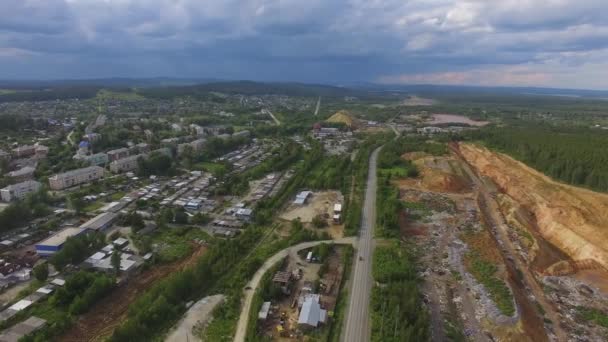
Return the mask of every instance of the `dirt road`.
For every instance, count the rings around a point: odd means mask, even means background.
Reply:
[[[356,239],[352,237],[333,240],[329,240],[306,242],[284,249],[280,251],[265,261],[265,263],[261,266],[247,285],[244,291],[244,301],[241,310],[234,339],[233,342],[244,342],[245,340],[249,317],[254,294],[260,283],[265,273],[272,267],[289,255],[295,256],[298,251],[316,246],[324,243],[343,244],[350,244],[355,245]]]
[[[269,115],[274,121],[277,126],[281,125],[281,123],[271,111],[267,109],[262,109],[262,112]]]
[[[479,200],[481,212],[487,220],[490,227],[490,231],[499,244],[503,247],[501,250],[505,264],[512,274],[518,273],[522,276],[520,281],[525,288],[528,289],[545,312],[546,316],[553,322],[553,329],[557,339],[560,341],[567,341],[568,337],[560,325],[560,318],[553,305],[546,300],[544,292],[532,274],[527,265],[525,265],[519,257],[515,247],[508,236],[508,232],[509,228],[500,212],[498,204],[478,175],[472,170],[467,162],[461,156],[456,148],[455,153],[461,160],[465,171],[474,183],[475,187],[479,194]],[[533,306],[527,296],[517,294],[518,289],[513,289],[516,301],[522,311],[522,322],[525,328],[527,327],[540,334],[539,328],[544,326],[541,318],[537,315]],[[510,282],[512,286],[517,283],[517,277],[512,276]],[[516,269],[522,272],[517,272],[513,269],[512,265],[505,260],[512,260]],[[548,339],[543,327],[544,339]],[[523,317],[526,312],[528,317]]]
[[[202,299],[193,305],[184,316],[184,318],[177,324],[175,329],[171,331],[165,340],[165,342],[176,342],[191,341],[193,342],[201,340],[192,334],[192,328],[200,322],[205,322],[209,320],[214,308],[222,303],[225,299],[225,295],[212,295],[214,296],[209,296]]]
[[[319,97],[317,103],[316,102],[316,107],[314,112],[314,116],[317,116],[319,112],[321,103],[321,97]]]

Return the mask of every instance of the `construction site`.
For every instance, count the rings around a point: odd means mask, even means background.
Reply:
[[[319,232],[326,232],[334,239],[343,237],[344,231],[344,226],[341,220],[342,203],[344,203],[344,196],[338,191],[319,191],[317,192],[310,192],[304,200],[300,203],[291,203],[280,217],[282,221],[289,222],[293,220],[298,220],[303,223],[305,228]],[[335,208],[340,207],[339,212]]]
[[[401,236],[423,250],[420,257],[425,301],[430,311],[433,340],[444,340],[455,331],[461,331],[467,338],[477,341],[604,341],[608,330],[593,321],[593,314],[607,310],[606,234],[608,195],[557,183],[507,156],[470,144],[452,143],[448,155],[432,156],[419,152],[404,154],[402,158],[410,160],[420,169],[420,177],[395,180],[406,209],[400,214]]]

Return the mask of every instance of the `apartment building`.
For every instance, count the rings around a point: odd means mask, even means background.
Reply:
[[[110,161],[114,161],[125,158],[129,156],[129,149],[125,148],[121,148],[113,150],[107,152],[108,157]]]
[[[25,166],[17,170],[9,172],[8,175],[12,180],[12,181],[19,182],[24,182],[24,181],[33,179],[36,168],[31,166]]]
[[[124,158],[111,162],[109,166],[110,170],[114,173],[119,173],[133,171],[138,168],[138,159],[144,155],[135,155],[128,157]]]
[[[22,199],[28,194],[36,192],[41,188],[41,183],[35,181],[30,180],[19,183],[10,185],[4,188],[0,189],[0,196],[4,202],[10,202],[15,200]]]
[[[97,166],[91,166],[84,168],[78,169],[55,175],[49,178],[49,185],[52,190],[62,190],[74,186],[86,183],[102,178],[104,175],[104,168]]]

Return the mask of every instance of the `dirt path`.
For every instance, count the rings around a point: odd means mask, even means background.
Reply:
[[[281,123],[271,111],[267,109],[263,109],[262,111],[266,114],[268,114],[273,120],[277,126],[281,125]]]
[[[61,336],[57,341],[70,342],[98,341],[111,335],[117,326],[119,326],[124,320],[129,307],[137,298],[158,281],[166,277],[170,274],[188,267],[194,264],[202,254],[206,251],[205,247],[195,245],[198,247],[193,254],[189,257],[171,264],[156,267],[141,274],[133,275],[130,281],[121,285],[116,289],[107,297],[103,299],[88,312],[79,318],[71,329]]]
[[[479,177],[465,160],[461,159],[464,169],[473,181],[478,192],[481,212],[490,227],[489,231],[503,248],[501,252],[510,275],[510,283],[513,289],[515,299],[522,312],[521,320],[528,336],[534,337],[533,341],[548,340],[543,321],[536,312],[526,293],[528,289],[545,312],[546,316],[553,322],[553,329],[557,339],[561,341],[568,341],[567,335],[561,327],[559,315],[552,304],[546,300],[544,292],[528,268],[518,256],[515,247],[508,236],[508,228],[501,213],[498,204]],[[456,147],[454,151],[457,157],[461,157]],[[506,260],[513,260],[514,266]],[[517,277],[519,272],[523,278]]]
[[[201,322],[207,322],[211,318],[214,308],[222,303],[225,299],[225,295],[214,295],[203,298],[192,306],[176,326],[169,334],[165,340],[167,342],[200,341],[200,339],[192,334],[192,329]]]

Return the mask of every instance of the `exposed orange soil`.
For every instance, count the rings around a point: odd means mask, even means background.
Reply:
[[[449,165],[450,157],[433,157],[420,152],[405,153],[402,158],[413,161],[420,171],[420,177],[415,180],[409,179],[399,180],[400,183],[405,182],[402,186],[408,186],[419,190],[428,191],[450,193],[461,193],[470,191],[470,184],[462,177],[456,174],[451,170]]]
[[[182,260],[166,265],[155,267],[138,275],[134,275],[131,280],[121,285],[116,289],[107,297],[98,302],[91,310],[79,318],[72,328],[59,338],[58,341],[71,342],[97,341],[112,334],[115,328],[119,326],[124,320],[130,305],[147,289],[170,274],[193,265],[206,250],[206,248],[196,244],[196,250],[191,256]]]
[[[487,149],[472,144],[461,144],[460,149],[464,158],[482,175],[491,179],[501,191],[508,195],[523,208],[529,212],[539,234],[553,245],[575,260],[593,259],[604,267],[608,268],[608,213],[608,195],[559,183],[515,160],[503,154],[491,152]]]

